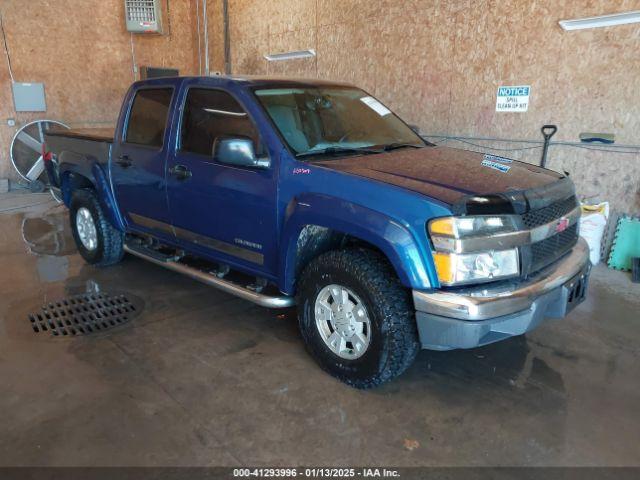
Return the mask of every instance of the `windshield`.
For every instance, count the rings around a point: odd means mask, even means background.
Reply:
[[[331,87],[309,88],[279,88],[259,89],[255,91],[256,96],[271,118],[289,146],[299,156],[309,156],[315,153],[355,151],[376,146],[399,145],[424,146],[425,142],[386,107],[362,90],[350,87]]]

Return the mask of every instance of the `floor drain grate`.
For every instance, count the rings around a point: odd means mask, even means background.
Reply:
[[[111,295],[104,293],[87,293],[69,297],[64,299],[48,303],[42,307],[41,311],[29,314],[29,319],[34,333],[49,332],[54,336],[66,336],[83,335],[101,332],[128,322],[139,312],[140,306],[135,304],[126,294]]]

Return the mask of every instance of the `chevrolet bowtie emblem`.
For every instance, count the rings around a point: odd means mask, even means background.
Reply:
[[[558,222],[555,229],[556,232],[559,233],[567,229],[569,225],[569,219],[565,217],[562,217]]]

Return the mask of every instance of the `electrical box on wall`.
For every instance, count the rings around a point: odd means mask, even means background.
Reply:
[[[15,110],[18,112],[42,112],[46,111],[46,103],[44,85],[43,83],[27,83],[13,82],[12,87]]]
[[[135,33],[162,33],[162,23],[161,0],[125,0],[125,11],[126,27],[128,31]]]

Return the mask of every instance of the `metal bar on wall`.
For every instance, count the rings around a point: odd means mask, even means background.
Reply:
[[[202,43],[201,38],[200,15],[199,1],[196,0],[195,5],[196,3],[196,12],[197,26],[198,48],[198,74],[202,76],[202,54],[201,49]]]
[[[464,143],[466,141],[500,142],[503,143],[522,143],[536,145],[534,148],[541,148],[544,142],[540,140],[514,139],[491,137],[461,136],[455,135],[427,134],[421,133],[422,137],[435,139],[459,141]],[[582,148],[590,150],[603,151],[610,151],[623,150],[616,153],[640,153],[640,152],[629,152],[626,150],[640,150],[640,145],[628,144],[618,144],[614,145],[608,144],[603,145],[591,144],[581,142],[559,141],[553,141],[548,144],[551,146],[565,146]],[[527,148],[506,149],[509,150],[522,150]],[[479,145],[479,146],[493,149],[489,146]]]
[[[15,82],[14,78],[13,73],[10,55],[5,32],[4,27],[4,22],[2,14],[0,14],[0,30],[2,34],[5,52],[7,60],[8,69],[11,81],[13,83]]]
[[[229,21],[228,4],[228,0],[223,0],[223,18],[224,40],[224,56],[225,74],[230,74],[231,72],[230,38],[229,29]]]
[[[205,75],[208,76],[210,72],[209,59],[209,52],[208,29],[207,6],[207,0],[203,0],[203,16],[204,38],[205,64]]]

